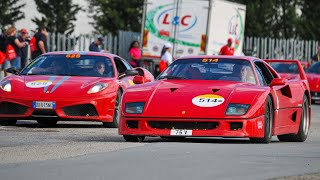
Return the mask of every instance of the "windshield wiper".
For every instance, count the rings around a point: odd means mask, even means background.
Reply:
[[[188,79],[184,77],[174,76],[163,76],[159,78],[159,80],[164,79]]]

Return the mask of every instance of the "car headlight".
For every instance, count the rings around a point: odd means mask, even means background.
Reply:
[[[135,102],[133,103],[126,103],[125,106],[125,112],[129,114],[142,114],[144,107],[145,103],[143,102]]]
[[[7,92],[11,92],[12,86],[11,85],[11,81],[9,80],[4,80],[6,81],[2,81],[0,85],[0,86],[2,90]]]
[[[91,87],[87,93],[90,94],[99,92],[103,90],[108,87],[108,84],[104,83],[98,83],[96,84],[92,87]]]
[[[227,108],[226,115],[242,115],[246,114],[250,106],[251,105],[245,104],[229,104]]]

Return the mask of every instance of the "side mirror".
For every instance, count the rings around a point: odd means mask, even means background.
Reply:
[[[6,72],[11,73],[17,75],[18,75],[20,71],[18,70],[14,67],[11,67],[5,70]]]
[[[136,76],[133,78],[133,82],[136,84],[143,84],[145,80],[146,79],[142,76],[138,76],[140,75]]]
[[[285,85],[285,79],[281,78],[274,78],[271,83],[270,86],[270,87],[277,86]]]
[[[135,76],[139,74],[138,71],[134,70],[127,70],[126,72],[125,70],[125,75],[128,76]]]

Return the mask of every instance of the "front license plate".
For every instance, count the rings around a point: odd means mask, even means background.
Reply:
[[[54,102],[38,101],[33,101],[33,104],[32,105],[34,109],[55,109],[56,107],[56,103]]]
[[[178,129],[172,129],[170,133],[170,135],[175,136],[192,136],[192,130],[188,130]]]

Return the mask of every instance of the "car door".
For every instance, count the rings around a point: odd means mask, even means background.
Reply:
[[[280,133],[278,132],[282,130],[285,128],[292,126],[294,126],[297,118],[300,117],[300,113],[299,109],[300,109],[297,105],[298,102],[296,97],[298,93],[302,93],[298,91],[296,92],[295,93],[298,84],[294,83],[289,83],[287,81],[285,85],[283,85],[275,86],[271,87],[271,91],[274,97],[275,110],[274,119],[275,132]],[[261,61],[256,61],[255,64],[257,70],[261,75],[263,79],[265,87],[266,86],[270,86],[272,80],[273,80],[274,76],[270,71],[269,67],[265,65],[265,63]]]
[[[126,61],[119,57],[115,56],[114,59],[115,63],[118,73],[119,79],[121,83],[123,88],[128,88],[126,87],[132,86],[134,85],[133,81],[133,77],[135,76],[124,76],[125,72],[128,70],[132,70],[132,67]]]

